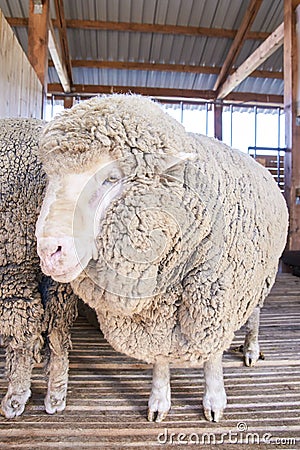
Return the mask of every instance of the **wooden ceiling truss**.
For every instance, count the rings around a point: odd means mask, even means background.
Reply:
[[[249,32],[252,25],[260,7],[263,0],[250,0],[250,3],[246,11],[245,15],[239,28],[234,39],[224,62],[222,68],[214,86],[214,90],[218,92],[222,85],[225,81],[229,75],[233,65],[238,55],[239,54],[246,39],[247,33]]]
[[[232,101],[257,102],[282,104],[284,98],[279,95],[269,95],[232,92],[247,76],[283,79],[283,73],[257,69],[283,42],[283,23],[272,33],[252,32],[251,28],[263,0],[251,0],[238,30],[231,30],[201,27],[191,27],[172,25],[146,24],[84,20],[65,20],[63,0],[54,0],[56,19],[48,22],[49,38],[47,42],[52,60],[48,66],[55,66],[61,84],[48,84],[48,93],[88,95],[103,92],[135,92],[147,95],[193,98],[200,98],[216,101]],[[68,45],[67,28],[107,30],[149,33],[179,34],[193,36],[201,36],[232,39],[232,43],[222,67],[214,67],[178,64],[139,62],[131,62],[91,60],[71,60]],[[122,86],[74,85],[72,77],[72,67],[101,68],[129,70],[163,71],[214,74],[218,76],[213,89],[205,91],[181,89],[171,89]],[[263,41],[259,48],[239,67],[234,70],[233,66],[244,43],[248,39],[259,40]],[[29,52],[34,46],[33,30],[38,26],[33,24],[33,15],[29,13],[29,18],[6,18],[11,26],[29,26]],[[37,0],[30,0],[31,6]],[[58,31],[58,40],[54,28]]]

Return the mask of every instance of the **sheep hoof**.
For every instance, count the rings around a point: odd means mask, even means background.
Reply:
[[[44,401],[45,409],[48,414],[56,414],[54,413],[60,412],[64,410],[66,406],[66,399],[64,395],[62,398],[59,398],[52,394],[53,395],[47,395]]]
[[[221,389],[217,392],[210,392],[212,393],[206,392],[203,398],[203,405],[204,415],[207,420],[211,422],[218,422],[222,419],[223,413],[226,407],[227,401],[226,394],[224,389]]]
[[[214,411],[209,408],[204,408],[204,415],[207,420],[211,422],[218,422],[222,419],[224,410],[223,409],[215,410]]]
[[[11,419],[20,416],[24,411],[26,403],[31,394],[31,390],[27,390],[23,395],[9,395],[7,394],[3,399],[1,405],[0,413],[5,417],[8,419]]]
[[[154,411],[150,409],[148,409],[148,421],[153,422],[159,423],[161,422],[167,417],[168,411]]]
[[[157,423],[161,422],[166,418],[171,406],[170,391],[170,386],[168,382],[163,388],[157,391],[154,389],[151,393],[148,403],[148,421],[153,422],[157,422]]]
[[[245,345],[243,350],[244,358],[244,362],[247,367],[251,367],[255,366],[256,362],[257,362],[260,356],[259,346],[260,345],[256,344],[248,347],[248,349]]]

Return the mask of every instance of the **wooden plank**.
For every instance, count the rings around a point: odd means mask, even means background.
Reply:
[[[219,140],[222,141],[222,115],[223,107],[222,102],[216,102],[214,105],[214,137]]]
[[[244,330],[237,331],[234,341],[224,357],[224,378],[229,403],[220,423],[207,423],[203,417],[201,404],[204,387],[203,368],[171,367],[172,408],[164,422],[160,424],[146,422],[147,401],[151,386],[151,366],[140,363],[113,350],[105,340],[99,330],[88,323],[84,317],[79,317],[72,331],[73,348],[70,352],[69,386],[66,410],[61,414],[48,415],[44,412],[43,398],[47,389],[42,364],[38,365],[33,372],[32,393],[23,415],[16,420],[0,419],[0,449],[78,449],[89,448],[93,449],[148,448],[180,448],[184,445],[190,447],[183,436],[194,439],[192,447],[221,448],[223,444],[227,450],[233,450],[249,446],[261,450],[268,450],[272,447],[297,449],[300,445],[300,366],[299,362],[300,342],[300,279],[289,274],[280,274],[262,310],[260,333],[261,348],[265,355],[265,360],[259,360],[256,366],[251,368],[242,366],[242,355],[234,349],[243,342]],[[4,353],[3,348],[0,352],[0,391],[3,396],[6,386],[4,379]],[[241,422],[245,427],[243,433],[239,427]],[[177,442],[181,435],[181,445]],[[266,436],[271,439],[266,444]]]
[[[296,88],[296,94],[297,114],[298,120],[300,120],[300,67],[299,69],[300,61],[300,2],[299,4],[296,8],[296,22],[297,42],[297,50],[298,58],[297,62],[298,70],[298,82]]]
[[[163,71],[180,72],[199,73],[219,75],[221,69],[220,67],[202,66],[182,64],[175,64],[143,62],[121,61],[87,60],[72,60],[71,63],[72,67],[78,67],[93,68],[106,69],[129,70]],[[251,74],[253,77],[283,79],[283,73],[278,71],[256,70]],[[49,66],[53,66],[53,62],[49,61]],[[232,68],[231,73],[235,72]]]
[[[16,105],[16,117],[22,117],[21,104],[21,100],[20,102],[22,91],[22,86],[21,81],[22,73],[24,62],[23,58],[17,57],[16,59],[16,55],[14,55],[15,77],[13,84],[14,88],[14,95],[15,95],[13,100]],[[35,114],[38,109],[34,107],[33,111],[33,115],[36,115]],[[25,56],[24,52],[22,56]],[[27,60],[27,64],[29,65],[28,62]],[[40,108],[41,110],[41,106],[40,104]]]
[[[0,9],[1,27],[2,30],[1,35],[0,49],[1,53],[1,61],[3,62],[1,65],[5,70],[2,69],[3,71],[0,78],[1,82],[1,92],[5,93],[4,99],[0,103],[0,108],[1,117],[9,117],[10,111],[10,97],[9,99],[10,91],[9,87],[10,85],[10,79],[9,81],[11,67],[8,61],[9,55],[13,49],[11,47],[11,41],[12,35],[6,27],[5,20]]]
[[[215,67],[201,66],[181,64],[174,64],[146,62],[118,61],[89,60],[72,60],[72,67],[81,67],[92,68],[107,69],[130,70],[162,71],[183,72],[197,73],[212,74],[218,74],[221,68]]]
[[[268,105],[281,106],[283,105],[283,95],[269,94],[248,93],[240,92],[231,92],[226,98],[227,101],[246,103],[268,104]]]
[[[246,78],[266,60],[276,51],[282,46],[284,38],[284,24],[282,23],[249,57],[245,60],[243,64],[236,69],[235,72],[226,79],[218,91],[217,98],[222,99],[224,98],[231,92]]]
[[[285,196],[289,208],[290,220],[289,234],[287,248],[289,250],[300,250],[300,206],[296,201],[296,191],[300,186],[300,129],[299,118],[297,118],[297,94],[299,87],[298,75],[299,55],[299,49],[297,43],[296,20],[296,11],[299,1],[293,0],[285,0],[284,5],[284,25],[285,29],[284,38],[284,93],[285,115],[285,130],[287,151],[285,155]],[[298,23],[298,33],[300,32]]]
[[[176,89],[168,88],[155,88],[131,86],[92,85],[87,85],[77,84],[72,86],[72,92],[79,95],[88,96],[99,94],[122,93],[133,93],[156,97],[173,97],[190,98],[202,100],[215,100],[216,96],[215,91],[209,90]],[[233,92],[227,96],[226,100],[234,102],[243,103],[241,102],[250,103],[269,104],[277,106],[281,106],[283,103],[283,96],[279,95],[275,95],[251,93]],[[61,85],[57,83],[50,83],[48,86],[48,92],[59,96],[62,91]]]
[[[34,71],[20,45],[15,35],[0,10],[0,54],[1,66],[0,89],[2,96],[0,104],[0,117],[36,117],[41,118],[42,104],[42,87]]]
[[[250,30],[256,16],[263,0],[250,0],[249,4],[244,17],[231,46],[225,60],[220,73],[216,81],[214,86],[214,90],[218,91],[223,84],[227,78],[230,70],[243,45],[247,35]]]
[[[64,99],[64,108],[67,109],[71,108],[73,106],[74,102],[74,97],[70,96],[66,96]]]
[[[70,86],[72,86],[73,81],[72,80],[72,70],[67,36],[67,30],[65,17],[64,10],[63,0],[54,0],[55,9],[56,13],[56,25],[58,29],[60,41],[61,54],[63,63],[64,67],[65,66]],[[70,92],[70,89],[67,91]]]
[[[73,86],[73,94],[80,94],[95,95],[101,93],[105,94],[116,93],[128,93],[130,92],[143,95],[147,95],[166,96],[170,97],[174,96],[181,97],[209,99],[214,98],[214,92],[207,90],[194,90],[159,88],[154,88],[131,86],[121,86],[99,85],[84,85],[78,84]],[[48,93],[58,93],[62,92],[61,85],[54,83],[48,85]]]
[[[66,21],[67,28],[98,30],[127,31],[133,32],[169,34],[179,35],[198,36],[234,39],[238,30],[232,30],[219,28],[205,27],[197,27],[173,25],[149,24],[143,23],[121,22],[90,20],[72,19]],[[26,26],[28,22],[27,18],[7,17],[7,19],[11,26]],[[247,39],[256,40],[264,40],[268,37],[270,33],[264,32],[252,32],[250,31],[247,36]],[[53,24],[56,28],[58,25],[57,21],[53,19]]]
[[[45,90],[47,93],[47,75],[48,53],[48,38],[49,4],[49,0],[44,0],[42,6],[42,12],[40,13],[36,12],[34,4],[34,0],[30,0],[29,3],[28,35],[28,58]]]
[[[62,58],[60,49],[58,43],[56,42],[56,38],[53,26],[51,21],[49,21],[49,28],[48,47],[50,54],[58,76],[64,91],[64,92],[69,93],[71,90],[71,80],[69,79],[68,72],[65,62]]]

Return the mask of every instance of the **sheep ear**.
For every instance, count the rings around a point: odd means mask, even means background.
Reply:
[[[196,158],[196,153],[179,152],[175,155],[170,155],[166,156],[165,161],[166,166],[165,167],[166,169],[175,168],[175,166],[179,166],[180,165],[186,161],[194,161]]]

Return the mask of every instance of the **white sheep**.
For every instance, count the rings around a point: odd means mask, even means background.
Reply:
[[[248,321],[248,330],[245,342],[244,355],[246,365],[254,365],[259,356],[258,335],[259,309],[274,283],[278,262],[286,241],[288,218],[285,202],[276,184],[268,172],[249,157],[211,138],[186,133],[183,127],[168,115],[154,102],[138,96],[113,95],[86,101],[63,113],[44,128],[40,144],[40,156],[49,179],[46,196],[37,225],[38,251],[44,273],[61,282],[70,282],[76,293],[96,311],[104,336],[115,349],[131,356],[154,364],[152,389],[149,400],[148,419],[159,422],[166,416],[170,407],[170,386],[169,363],[204,364],[205,389],[203,401],[205,417],[211,421],[219,421],[227,402],[222,371],[222,354],[232,341],[235,331]]]
[[[7,419],[19,416],[24,410],[26,402],[30,396],[31,374],[35,361],[39,361],[44,341],[46,342],[46,348],[48,379],[48,389],[45,401],[46,412],[51,413],[63,410],[65,406],[68,375],[68,349],[70,345],[70,327],[76,316],[76,298],[69,284],[60,284],[43,275],[40,269],[39,260],[36,249],[35,226],[42,202],[46,181],[41,165],[37,158],[37,141],[44,122],[33,119],[0,119],[0,176],[1,180],[0,227],[0,244],[1,248],[0,259],[0,339],[6,350],[6,370],[8,381],[8,390],[1,403],[1,412]]]

